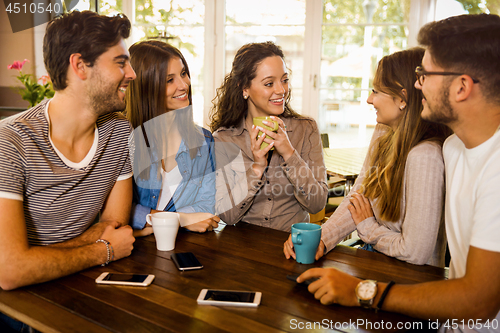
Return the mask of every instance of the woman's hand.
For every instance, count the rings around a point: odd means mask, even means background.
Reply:
[[[291,258],[296,259],[296,255],[294,251],[294,246],[293,244],[291,234],[284,244],[283,252],[287,260]],[[321,258],[324,254],[325,249],[325,245],[323,241],[321,239],[315,256],[315,260],[317,260]]]
[[[221,219],[217,216],[213,216],[213,217],[185,226],[185,228],[191,231],[196,232],[202,233],[206,231],[212,231],[213,229],[218,227],[218,223]]]
[[[139,230],[133,230],[133,236],[137,238],[138,237],[142,237],[147,236],[153,233],[153,229],[151,225],[148,225],[146,222],[146,226],[143,229]]]
[[[152,225],[151,225],[146,222],[144,228],[140,230],[133,230],[133,236],[136,237],[144,237],[149,235],[153,233],[153,229]],[[163,211],[152,209],[150,210],[150,214],[153,214],[158,212],[162,212]]]
[[[295,149],[294,149],[289,140],[288,136],[286,132],[286,126],[283,121],[280,117],[271,116],[272,119],[277,122],[279,126],[277,132],[273,132],[259,126],[258,129],[272,138],[272,139],[265,138],[264,141],[270,144],[273,143],[276,150],[283,158],[285,161],[293,155]],[[273,128],[273,123],[268,121],[263,121],[263,124]]]
[[[267,166],[267,155],[270,150],[275,144],[272,142],[268,142],[270,144],[262,150],[260,149],[261,145],[264,141],[266,136],[263,134],[259,137],[257,137],[259,132],[259,128],[253,125],[250,131],[251,143],[251,148],[253,156],[254,162],[252,168],[255,174],[260,178],[261,178]]]
[[[354,222],[357,226],[361,222],[370,217],[374,216],[372,208],[370,202],[363,194],[359,193],[354,193],[350,199],[351,204],[348,207]]]

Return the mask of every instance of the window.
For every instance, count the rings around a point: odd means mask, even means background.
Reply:
[[[305,8],[306,0],[253,0],[251,6],[242,6],[241,0],[226,0],[225,39],[225,74],[230,72],[234,57],[238,49],[246,43],[272,41],[281,47],[285,55],[287,65],[291,72],[292,99],[291,104],[294,109],[300,110],[302,106],[303,68],[304,61],[303,56],[305,44],[304,38],[306,13]]]
[[[132,21],[133,29],[129,44],[145,39],[156,38],[167,41],[180,49],[186,58],[190,68],[193,91],[193,105],[195,122],[203,126],[208,125],[208,113],[217,88],[230,70],[235,53],[245,43],[271,40],[281,46],[286,56],[287,65],[291,71],[292,105],[296,111],[316,119],[322,132],[329,133],[331,147],[360,147],[368,145],[375,123],[375,112],[366,102],[378,61],[385,55],[416,45],[416,34],[422,25],[430,21],[464,13],[499,12],[500,7],[493,2],[484,0],[254,0],[250,3],[238,0],[99,0],[99,12],[108,16],[123,11]],[[93,0],[80,0],[76,8],[80,10],[92,8]]]
[[[375,111],[366,103],[372,85],[373,78],[379,60],[386,55],[407,48],[408,40],[408,23],[410,4],[410,0],[397,1],[377,0],[360,1],[356,0],[323,0],[321,56],[319,86],[319,122],[321,131],[330,133],[334,137],[330,139],[331,147],[340,147],[367,146],[376,123]]]
[[[162,40],[171,44],[180,50],[188,63],[191,76],[191,80],[193,104],[193,116],[197,124],[203,126],[204,90],[203,78],[204,50],[204,20],[205,12],[204,1],[200,0],[136,0],[135,5],[135,19],[133,25],[132,43],[140,40],[157,39]]]

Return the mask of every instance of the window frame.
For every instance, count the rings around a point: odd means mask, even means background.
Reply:
[[[216,94],[216,90],[223,81],[226,74],[224,69],[225,57],[225,0],[205,0],[205,29],[204,86],[204,99],[203,124],[208,128],[210,109],[212,105],[212,101]],[[320,72],[321,66],[322,21],[323,0],[306,0],[306,16],[304,42],[305,44],[303,74],[303,100],[300,109],[302,114],[318,121],[319,117],[319,87]],[[408,47],[412,47],[417,45],[416,37],[420,28],[425,24],[434,20],[437,0],[411,0],[409,30]],[[46,25],[34,27],[34,34],[36,73],[39,76],[45,73],[42,50],[43,40]],[[130,20],[133,26],[135,23],[135,0],[123,0],[123,12]],[[92,0],[90,7],[97,10],[99,0]],[[132,38],[128,39],[127,46],[131,42]]]

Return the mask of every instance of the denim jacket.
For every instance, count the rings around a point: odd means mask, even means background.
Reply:
[[[202,147],[199,147],[195,158],[191,159],[188,148],[187,148],[183,139],[175,158],[180,172],[182,176],[182,180],[164,210],[174,212],[192,213],[197,212],[205,212],[214,214],[215,198],[215,172],[214,140],[210,132],[203,128],[203,133],[205,137]],[[133,202],[130,220],[131,224],[134,229],[143,229],[146,223],[146,215],[150,213],[151,209],[156,209],[158,202],[162,185],[162,181],[157,179],[158,168],[161,168],[161,163],[153,163],[150,168],[150,179],[148,180],[134,177],[133,196]]]

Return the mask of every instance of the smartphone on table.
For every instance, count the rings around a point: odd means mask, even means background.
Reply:
[[[246,291],[216,290],[210,289],[202,289],[197,300],[198,304],[225,306],[253,307],[257,307],[260,303],[262,295],[262,292]]]
[[[198,260],[193,253],[189,252],[185,252],[187,253],[175,253],[171,255],[171,258],[174,262],[177,267],[180,271],[192,270],[201,269],[203,268],[203,266]]]
[[[115,273],[105,272],[100,275],[96,280],[96,284],[120,285],[131,286],[147,286],[151,284],[155,277],[154,275],[142,274]]]

